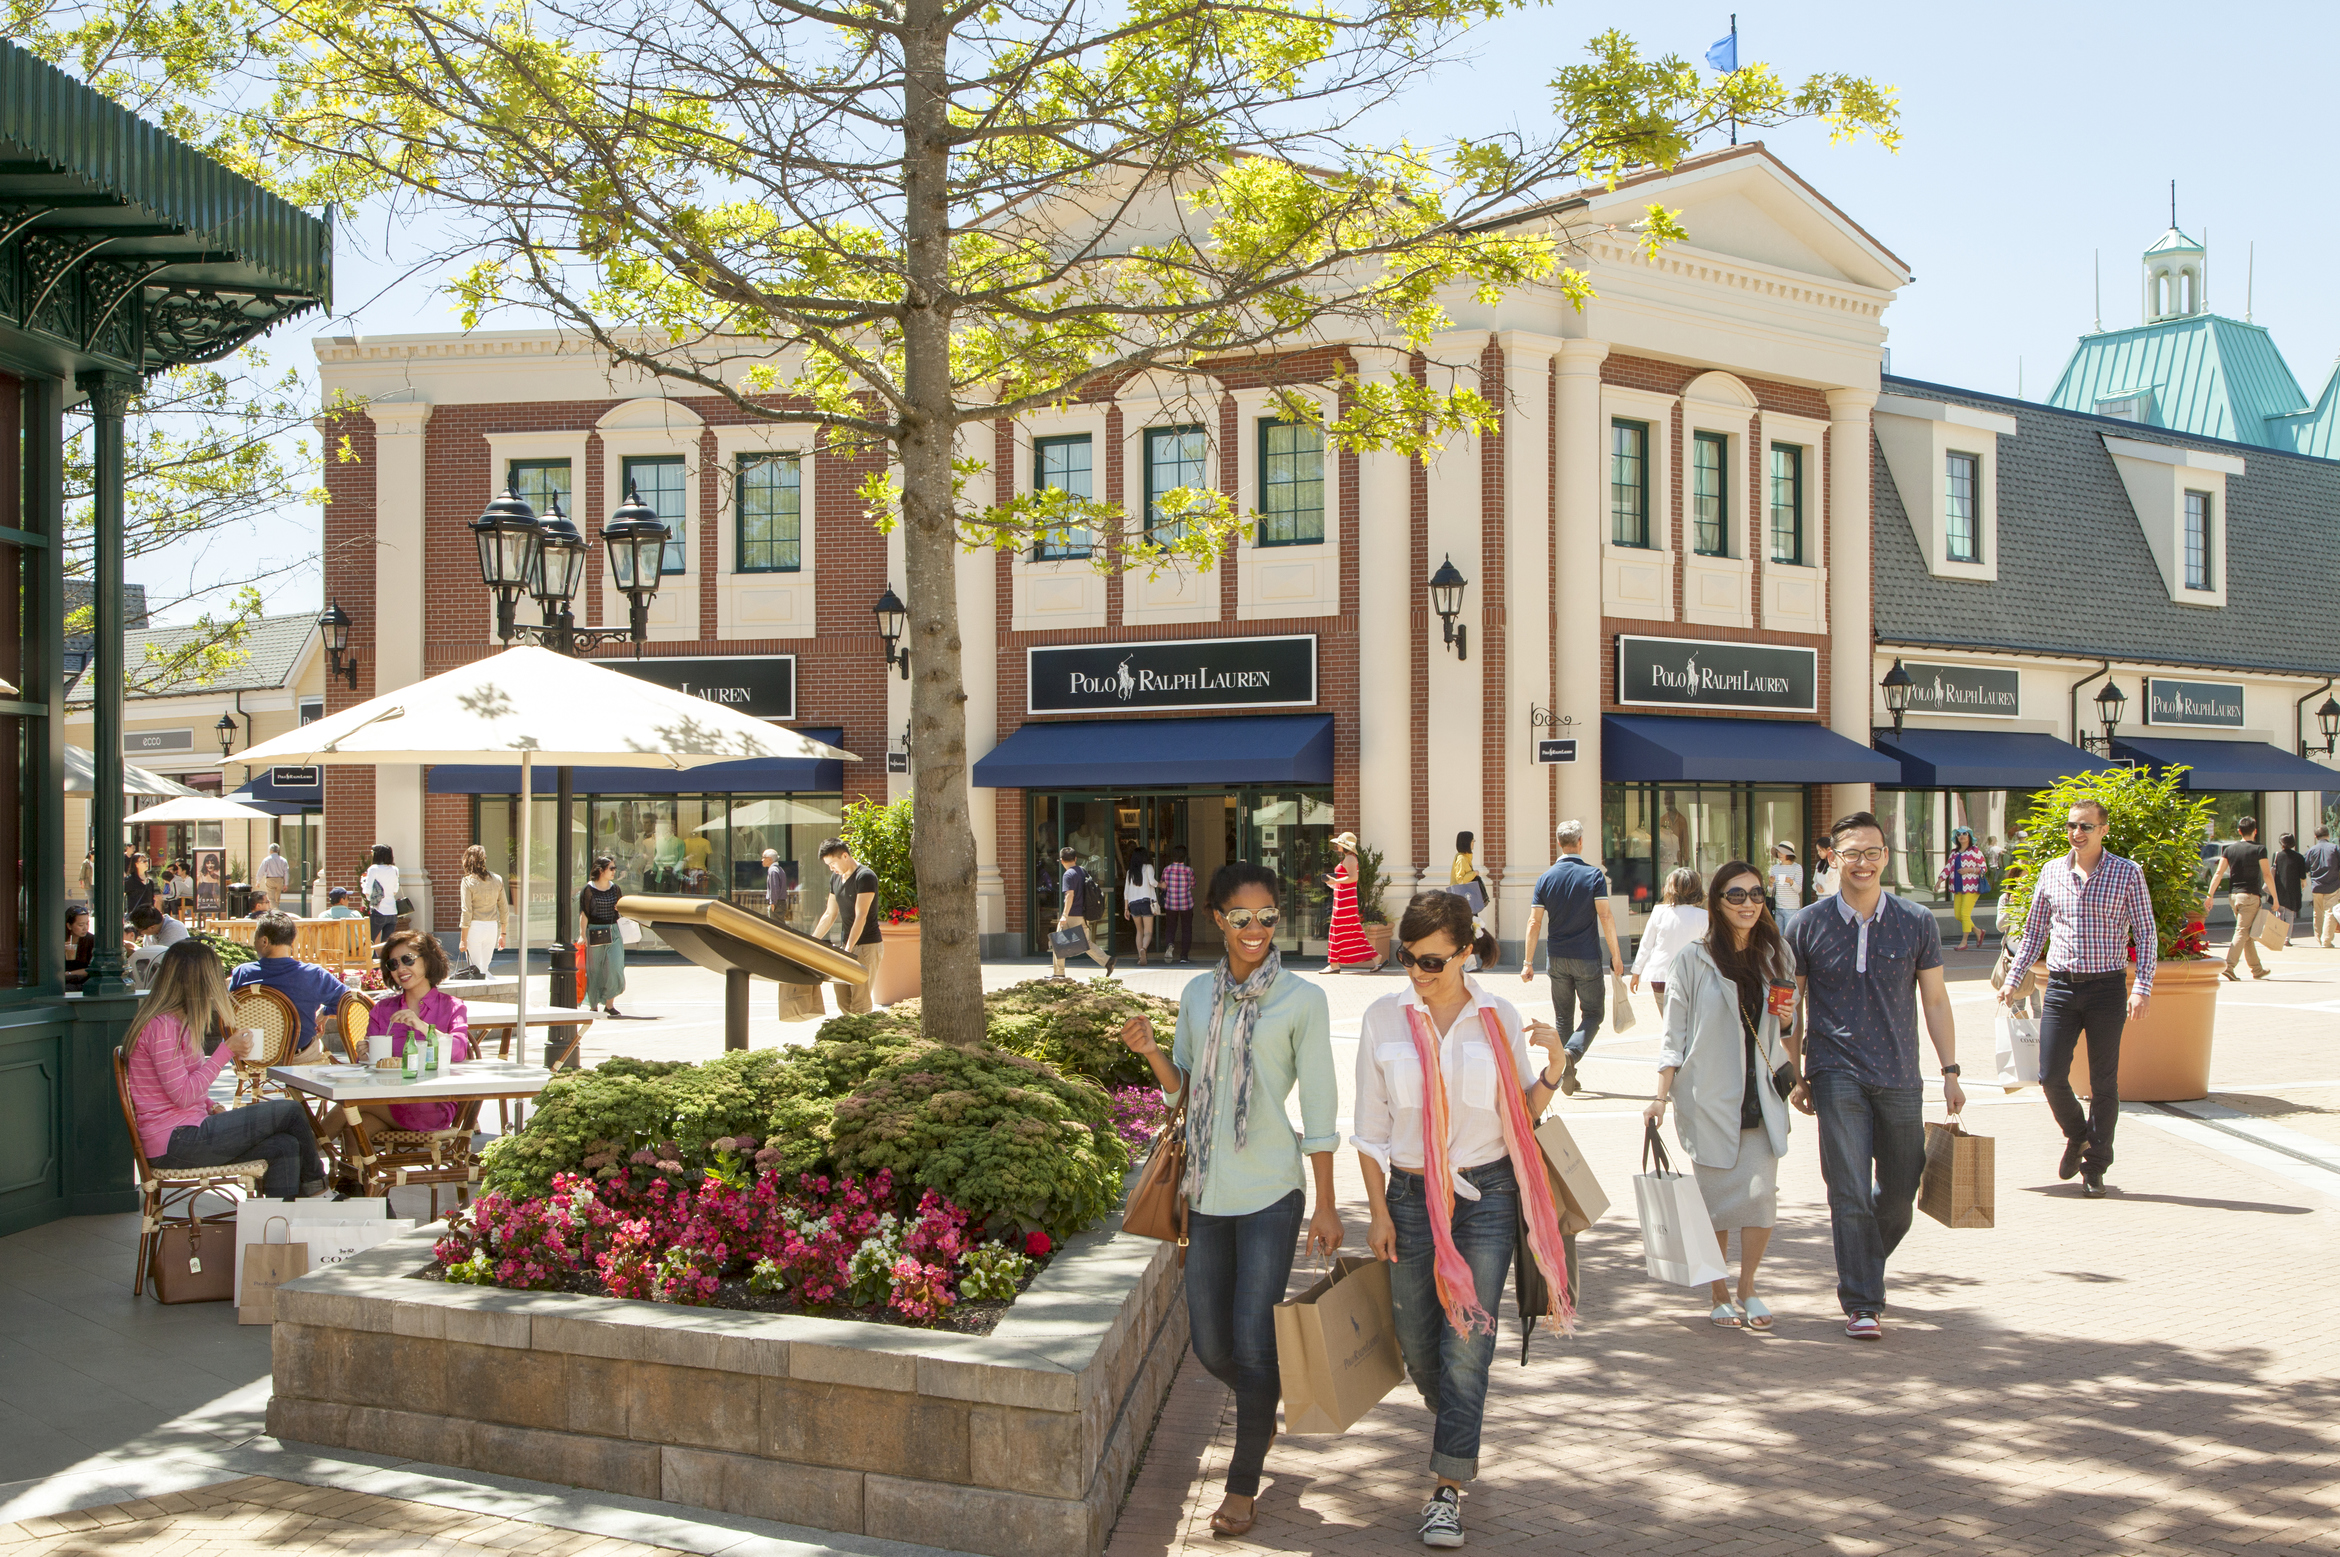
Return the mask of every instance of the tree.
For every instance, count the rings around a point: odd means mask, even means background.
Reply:
[[[1515,8],[1518,0],[1368,0],[1345,16],[1300,0],[1147,0],[1094,8],[1067,0],[637,0],[282,0],[291,31],[277,98],[248,133],[311,198],[408,200],[452,213],[473,263],[458,285],[471,317],[516,304],[589,334],[610,356],[765,417],[817,424],[832,447],[882,452],[889,465],[862,488],[876,523],[904,525],[913,673],[912,752],[929,1034],[964,1044],[983,1034],[955,571],[956,553],[1092,528],[1100,567],[1210,566],[1240,520],[1220,494],[1187,488],[1163,495],[1153,523],[1056,491],[995,502],[975,483],[990,449],[963,436],[1032,410],[1104,392],[1137,376],[1207,389],[1226,366],[1354,343],[1395,347],[1400,370],[1360,372],[1342,351],[1334,408],[1285,386],[1286,414],[1322,423],[1338,445],[1422,453],[1492,414],[1474,390],[1404,366],[1441,328],[1446,297],[1544,284],[1581,303],[1587,278],[1567,265],[1564,220],[1528,206],[1555,185],[1672,163],[1721,125],[1820,116],[1841,136],[1897,137],[1891,92],[1850,75],[1816,75],[1794,89],[1759,64],[1716,78],[1608,32],[1553,80],[1551,125],[1429,148],[1371,141],[1364,116],[1426,76],[1476,20]],[[1670,213],[1651,208],[1641,230],[1652,247],[1680,236]]]

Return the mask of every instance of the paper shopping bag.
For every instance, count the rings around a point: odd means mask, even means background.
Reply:
[[[286,1281],[306,1274],[310,1265],[308,1244],[291,1242],[291,1222],[280,1215],[268,1217],[263,1239],[247,1248],[242,1264],[242,1279],[238,1294],[238,1324],[272,1324],[276,1288]],[[270,1231],[281,1226],[286,1242],[268,1241]]]
[[[1274,1319],[1287,1433],[1326,1434],[1346,1431],[1389,1392],[1405,1375],[1395,1333],[1388,1266],[1377,1259],[1338,1255],[1331,1271],[1296,1298],[1275,1306]]]
[[[287,1201],[279,1199],[246,1199],[237,1205],[233,1283],[227,1295],[232,1297],[241,1292],[244,1250],[261,1241],[268,1220],[280,1217],[291,1223],[295,1240],[303,1238],[306,1222],[368,1223],[384,1221],[389,1209],[387,1198],[368,1197],[336,1201],[320,1197]]]
[[[1631,1003],[1631,993],[1624,974],[1620,972],[1612,972],[1608,1008],[1608,1021],[1612,1032],[1620,1034],[1631,1030],[1637,1019]]]
[[[1569,1238],[1591,1226],[1609,1208],[1610,1202],[1563,1123],[1555,1116],[1537,1125],[1536,1136],[1548,1168],[1562,1235]]]
[[[2040,1077],[2040,1041],[2037,1021],[2026,1015],[2002,1009],[1995,1018],[1995,1029],[1999,1084],[2008,1091],[2039,1083]]]
[[[1673,1172],[1653,1121],[1645,1129],[1643,1171],[1632,1179],[1644,1242],[1646,1270],[1653,1278],[1691,1288],[1729,1279],[1708,1211],[1694,1177]]]
[[[2271,950],[2283,950],[2288,944],[2294,919],[2293,911],[2280,906],[2268,905],[2263,910],[2254,931],[2255,938],[2262,947]]]
[[[1928,1215],[1952,1228],[1992,1228],[1995,1224],[1993,1139],[1967,1133],[1956,1121],[1925,1124],[1926,1152],[1918,1206]]]

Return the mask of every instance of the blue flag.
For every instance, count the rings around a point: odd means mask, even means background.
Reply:
[[[1723,72],[1731,72],[1738,69],[1736,29],[1731,33],[1714,43],[1707,52],[1705,58],[1710,67]]]

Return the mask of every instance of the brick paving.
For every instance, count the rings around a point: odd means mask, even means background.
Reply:
[[[525,1557],[650,1557],[667,1549],[506,1518],[265,1477],[250,1477],[205,1488],[98,1506],[0,1526],[0,1557],[230,1557],[271,1550],[387,1554],[403,1557],[471,1557],[485,1549]]]
[[[1801,1115],[1782,1176],[1781,1221],[1758,1285],[1780,1318],[1772,1337],[1713,1329],[1703,1294],[1657,1284],[1643,1272],[1630,1187],[1656,1034],[1654,1006],[1630,1035],[1603,1038],[1587,1092],[1560,1108],[1618,1206],[1580,1243],[1586,1297],[1578,1336],[1535,1340],[1525,1369],[1507,1303],[1478,1478],[1465,1502],[1470,1549],[1543,1553],[1873,1554],[1958,1550],[2029,1554],[2340,1553],[2340,1331],[2325,1318],[2340,1267],[2340,1174],[2289,1180],[2162,1126],[2150,1109],[2123,1117],[2110,1199],[2089,1203],[2053,1175],[2059,1139],[2037,1093],[1972,1089],[1967,1125],[1997,1140],[1997,1227],[1956,1232],[1922,1216],[1890,1266],[1886,1341],[1867,1345],[1842,1337],[1814,1133]],[[1415,1552],[1431,1421],[1407,1383],[1345,1435],[1277,1439],[1251,1536],[1229,1543],[1208,1532],[1233,1434],[1230,1397],[1188,1358],[1112,1539],[1107,1557],[1228,1551]],[[2340,1076],[2340,954],[2296,947],[2279,958],[2279,977],[2222,996],[2213,1100],[2328,1139]],[[1990,1009],[1978,968],[1955,967],[1960,1048],[1969,1076],[1991,1073]],[[1338,1180],[1352,1244],[1362,1240],[1364,1203],[1352,1152],[1342,1152]]]

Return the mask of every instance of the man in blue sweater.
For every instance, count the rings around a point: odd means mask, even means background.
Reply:
[[[229,980],[230,992],[257,984],[274,989],[291,1001],[301,1020],[298,1052],[289,1063],[315,1063],[326,1057],[317,1037],[320,1007],[335,1007],[350,988],[326,969],[300,961],[293,952],[298,933],[297,922],[288,914],[272,911],[257,920],[253,941],[259,960],[234,968]]]

